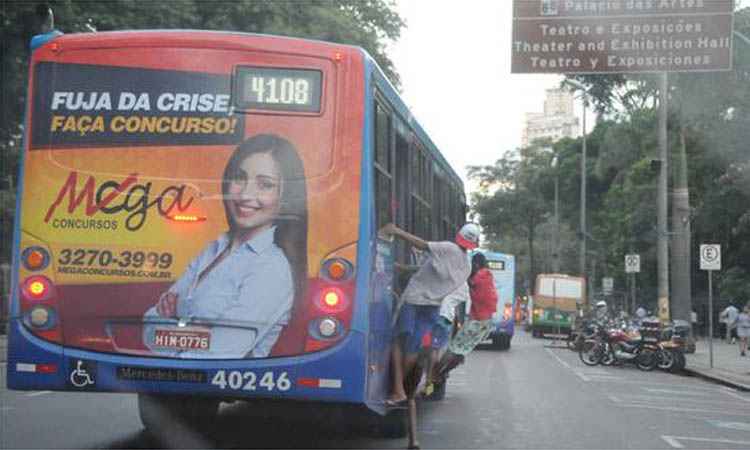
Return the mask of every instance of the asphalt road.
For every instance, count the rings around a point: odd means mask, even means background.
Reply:
[[[420,408],[420,438],[423,448],[600,449],[670,449],[674,448],[729,449],[750,449],[750,395],[694,378],[658,372],[646,373],[631,367],[585,367],[574,352],[546,347],[551,341],[534,339],[522,334],[515,337],[510,352],[478,350],[450,377],[447,398],[441,402],[423,402]],[[234,404],[221,408],[219,431],[210,438],[190,433],[179,433],[164,441],[154,441],[143,432],[137,413],[136,399],[134,395],[33,392],[13,392],[5,390],[4,366],[0,366],[2,387],[0,394],[0,448],[147,448],[162,447],[263,448],[404,448],[406,439],[377,439],[339,428],[325,417],[318,417],[314,424],[253,418],[246,404]]]

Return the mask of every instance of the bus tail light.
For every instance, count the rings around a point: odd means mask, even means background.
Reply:
[[[321,311],[327,314],[335,314],[344,311],[348,306],[348,300],[342,291],[334,286],[323,290],[322,291],[318,298],[317,305]]]
[[[34,275],[24,279],[21,285],[21,308],[24,326],[36,336],[52,342],[62,342],[62,335],[56,307],[57,295],[54,285],[50,279],[41,275]]]
[[[354,288],[354,283],[351,279],[347,282],[331,283],[326,276],[325,280],[318,279],[312,282],[310,288],[312,295],[312,304],[306,319],[307,330],[304,348],[305,352],[319,351],[333,346],[343,338],[350,325],[352,314],[352,307]]]
[[[35,246],[26,248],[22,253],[22,263],[25,268],[30,271],[39,271],[44,269],[50,264],[50,254],[42,247]]]
[[[339,257],[328,259],[323,262],[321,270],[322,278],[334,282],[341,282],[349,280],[354,273],[354,266],[347,260]]]
[[[169,219],[176,222],[185,222],[190,223],[199,222],[203,222],[207,220],[207,217],[201,216],[182,214],[178,214],[176,215],[168,216],[168,220]]]
[[[32,301],[42,301],[50,299],[54,295],[52,282],[46,277],[39,275],[32,276],[25,279],[22,285],[22,292],[25,298]]]

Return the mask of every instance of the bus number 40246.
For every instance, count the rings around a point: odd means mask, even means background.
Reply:
[[[289,380],[287,372],[282,372],[277,376],[272,372],[264,372],[258,381],[258,375],[251,371],[231,371],[219,370],[212,379],[211,384],[217,386],[222,390],[228,388],[234,390],[255,391],[259,389],[265,389],[268,391],[288,391],[291,387],[291,381]]]

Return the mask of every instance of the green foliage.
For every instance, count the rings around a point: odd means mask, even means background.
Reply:
[[[707,276],[698,269],[697,250],[700,243],[719,243],[722,247],[722,271],[716,274],[720,303],[730,299],[750,299],[750,163],[747,144],[750,140],[750,45],[735,38],[733,70],[724,72],[669,74],[669,123],[668,140],[671,154],[676,154],[681,130],[685,133],[691,213],[693,264],[692,274],[693,298],[696,304],[707,297]],[[656,212],[657,172],[651,164],[657,153],[657,120],[658,78],[653,74],[629,75],[588,75],[571,77],[585,85],[591,102],[599,113],[600,121],[587,137],[588,162],[587,217],[590,254],[588,271],[591,276],[595,264],[597,278],[605,275],[615,277],[615,287],[625,288],[624,255],[631,252],[641,254],[641,272],[638,277],[639,302],[656,304]],[[512,227],[524,210],[501,207],[496,197],[508,196],[507,189],[498,194],[483,190],[474,197],[471,205],[493,237],[501,226],[503,240],[496,244],[499,250],[510,248],[504,242],[526,239],[529,232],[537,232],[541,243],[531,250],[546,259],[544,240],[551,239],[545,231],[552,219],[553,193],[544,177],[550,177],[550,170],[538,154],[522,150],[518,161],[511,163],[501,160],[493,167],[471,173],[486,186],[516,177],[521,169],[536,173],[525,173],[522,178],[532,181],[526,190],[514,190],[514,204],[531,205],[542,216],[535,221],[535,229]],[[560,159],[560,204],[563,230],[577,230],[579,225],[580,161],[582,138],[561,140],[552,146]],[[578,245],[567,245],[561,254],[563,272],[577,273]],[[750,8],[735,13],[735,29],[750,36]],[[669,230],[676,230],[680,224],[669,224]]]
[[[395,0],[231,0],[208,1],[200,0],[177,0],[163,1],[141,0],[52,0],[47,2],[54,12],[56,27],[66,33],[136,29],[197,29],[234,31],[282,35],[322,40],[360,46],[369,52],[398,89],[400,82],[394,66],[385,51],[387,42],[398,39],[405,23],[395,11]],[[12,195],[6,192],[16,181],[23,134],[23,114],[25,102],[30,39],[41,30],[41,21],[35,14],[37,2],[14,0],[3,0],[0,6],[1,83],[0,91],[0,193],[7,197]],[[11,232],[14,202],[3,201],[0,212],[2,239],[0,261],[7,258]]]

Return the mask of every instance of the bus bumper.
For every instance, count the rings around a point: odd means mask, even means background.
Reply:
[[[66,348],[41,340],[25,330],[18,320],[10,320],[8,332],[7,388],[15,390],[33,390],[148,393],[174,395],[203,395],[226,399],[265,398],[348,403],[365,403],[366,364],[365,339],[361,333],[352,330],[337,346],[320,352],[292,357],[246,360],[182,360],[109,354]]]

